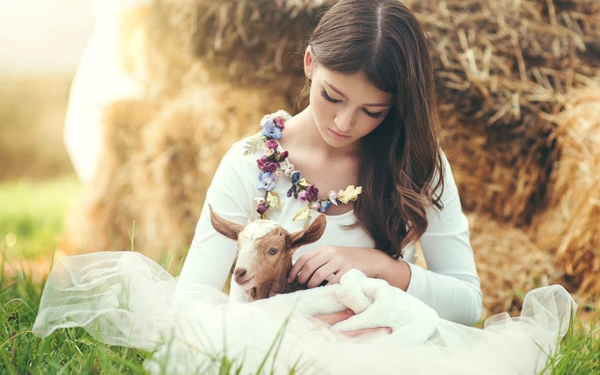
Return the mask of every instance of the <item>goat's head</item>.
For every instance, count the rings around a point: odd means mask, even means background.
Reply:
[[[245,226],[229,221],[217,215],[209,205],[211,222],[216,231],[231,239],[236,240],[238,244],[237,262],[234,268],[232,281],[239,285],[243,290],[247,291],[252,300],[266,298],[274,294],[287,292],[289,287],[287,283],[287,275],[292,264],[292,255],[300,246],[315,242],[322,236],[326,225],[325,215],[319,215],[311,225],[303,230],[291,233],[270,220],[256,220]]]

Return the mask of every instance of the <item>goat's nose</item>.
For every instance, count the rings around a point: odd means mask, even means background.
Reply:
[[[237,268],[234,270],[234,274],[236,281],[237,281],[241,280],[245,275],[247,271],[243,268]]]

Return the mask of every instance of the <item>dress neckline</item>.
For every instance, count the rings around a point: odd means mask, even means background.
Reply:
[[[306,206],[300,209],[292,220],[299,220],[306,219],[305,227],[310,223],[312,210],[324,214],[332,204],[337,205],[356,201],[363,188],[350,185],[345,189],[329,191],[326,198],[318,198],[319,189],[303,177],[301,172],[295,169],[295,165],[288,160],[289,152],[283,150],[279,141],[286,121],[293,117],[283,109],[274,113],[265,115],[261,121],[262,130],[248,139],[244,148],[244,155],[254,152],[262,146],[264,153],[257,161],[259,171],[257,188],[266,190],[264,196],[255,198],[257,211],[261,219],[268,219],[266,212],[270,209],[281,209],[281,203],[278,193],[274,191],[277,181],[282,175],[289,179],[292,185],[287,192],[287,197],[293,197],[302,202],[306,202]],[[349,211],[339,215],[329,215],[341,217],[354,211]]]

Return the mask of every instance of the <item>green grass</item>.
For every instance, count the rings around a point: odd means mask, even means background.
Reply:
[[[51,254],[55,249],[60,240],[65,214],[69,203],[81,188],[81,184],[74,175],[42,182],[17,181],[0,183],[0,243],[4,242],[7,254],[17,258],[30,259]]]
[[[43,284],[34,281],[24,273],[4,273],[0,281],[0,321],[2,322],[0,334],[0,374],[146,374],[141,362],[151,354],[140,350],[102,345],[96,342],[82,329],[66,329],[56,331],[44,339],[40,339],[31,332],[39,304]]]
[[[600,375],[600,312],[594,309],[592,312],[593,319],[589,322],[576,318],[571,320],[568,332],[561,342],[559,352],[549,360],[547,367],[548,373],[554,375],[565,375],[569,374],[585,375]]]
[[[2,324],[0,330],[0,374],[146,374],[142,362],[152,354],[142,350],[106,345],[97,342],[81,329],[75,328],[58,330],[42,340],[31,333],[39,303],[43,282],[37,282],[24,273],[13,273],[9,274],[2,272],[0,278],[0,320]],[[554,375],[600,375],[600,323],[597,318],[589,324],[578,318],[574,319],[557,355],[552,358],[548,366],[548,373]],[[210,372],[200,373],[223,374],[251,373],[244,370],[242,361],[229,358],[225,355],[215,356]],[[274,343],[272,351],[276,356],[278,343]],[[271,373],[270,368],[263,368],[264,373]]]
[[[45,279],[34,278],[31,274],[15,270],[3,261],[8,258],[22,262],[35,257],[44,257],[49,262],[62,231],[63,217],[69,202],[80,187],[80,183],[73,178],[65,178],[37,184],[22,182],[0,183],[0,260],[0,374],[146,374],[142,363],[153,354],[142,350],[100,344],[80,328],[61,329],[42,339],[34,335],[31,331],[37,312]],[[547,373],[554,375],[600,375],[600,320],[596,307],[587,307],[589,319],[581,319],[578,315],[572,320],[566,337],[562,340],[559,352],[548,361]],[[198,373],[231,374],[249,374],[251,370],[243,368],[243,359],[228,357],[226,353],[215,355],[210,371],[202,371]],[[7,233],[13,233],[18,241],[9,248],[6,239]],[[278,341],[276,340],[269,355],[277,355]],[[262,369],[264,373],[272,373],[266,362]]]

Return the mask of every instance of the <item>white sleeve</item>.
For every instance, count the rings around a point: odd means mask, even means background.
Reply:
[[[473,325],[480,319],[482,311],[482,295],[470,240],[469,225],[466,217],[463,213],[457,188],[447,159],[443,155],[444,167],[444,189],[442,197],[443,207],[442,211],[432,208],[428,210],[429,227],[420,239],[420,243],[427,266],[427,270],[413,264],[409,263],[412,272],[409,286],[407,292],[423,301],[436,310],[441,318],[467,325]]]
[[[253,218],[253,196],[258,196],[258,192],[251,192],[252,184],[248,174],[248,168],[244,166],[249,162],[243,158],[241,149],[236,143],[223,158],[215,174],[208,190],[192,243],[184,263],[178,282],[175,294],[176,299],[193,293],[198,284],[206,285],[222,290],[235,258],[237,247],[236,242],[215,231],[211,224],[208,203],[212,206],[213,210],[225,219],[244,225]],[[258,178],[254,177],[258,184]]]

